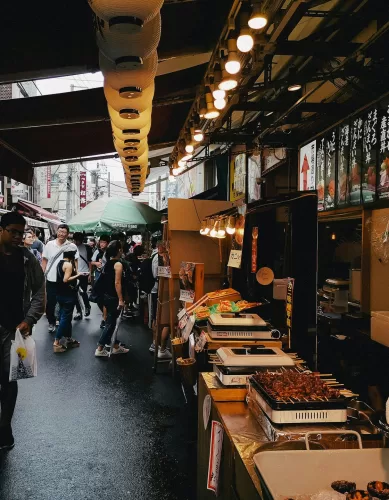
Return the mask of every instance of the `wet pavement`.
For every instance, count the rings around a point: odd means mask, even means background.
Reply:
[[[38,357],[38,378],[19,382],[19,395],[13,424],[16,446],[9,452],[0,454],[0,500],[74,500],[83,499],[180,500],[194,500],[195,468],[195,443],[193,413],[185,404],[180,384],[172,378],[165,363],[158,375],[154,375],[152,369],[153,358],[148,351],[152,338],[151,332],[142,326],[128,322],[122,324],[118,337],[130,347],[130,353],[108,359],[94,358],[94,352],[100,332],[99,323],[101,318],[95,307],[90,318],[74,323],[74,335],[81,343],[80,348],[64,353],[52,354],[52,337],[47,333],[47,322],[44,317],[38,324],[34,333]]]

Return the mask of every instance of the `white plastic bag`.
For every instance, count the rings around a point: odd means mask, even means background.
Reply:
[[[37,370],[36,351],[35,342],[30,336],[25,340],[18,329],[15,335],[15,340],[12,341],[10,356],[10,370],[9,381],[15,381],[23,379],[30,378],[37,376]]]

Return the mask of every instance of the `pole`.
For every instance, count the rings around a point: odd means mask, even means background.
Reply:
[[[111,197],[111,191],[110,176],[110,172],[108,172],[108,197]]]
[[[66,221],[68,222],[71,218],[72,214],[71,213],[71,169],[72,169],[71,165],[67,165],[66,189]]]

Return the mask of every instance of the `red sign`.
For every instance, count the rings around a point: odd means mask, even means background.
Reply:
[[[47,198],[51,198],[51,168],[49,165],[47,168]]]
[[[86,196],[86,173],[87,172],[84,171],[80,172],[80,208],[83,209],[87,205]]]

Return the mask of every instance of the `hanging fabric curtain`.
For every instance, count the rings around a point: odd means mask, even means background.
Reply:
[[[157,49],[161,34],[161,16],[159,12],[150,22],[146,23],[141,31],[130,35],[126,35],[115,31],[109,30],[108,24],[104,21],[100,23],[96,24],[96,38],[97,44],[101,52],[108,58],[115,62],[116,66],[125,69],[135,68],[142,64],[143,59],[149,57],[153,51]]]
[[[143,112],[147,108],[151,107],[154,94],[155,87],[154,82],[149,86],[145,89],[139,97],[131,98],[125,98],[120,95],[118,90],[114,89],[106,83],[104,85],[104,93],[107,101],[110,106],[114,109],[119,112],[121,109],[130,108],[138,110],[139,112]]]
[[[117,127],[111,120],[111,125],[113,133],[117,139],[124,141],[124,140],[137,139],[141,140],[147,137],[147,136],[150,131],[151,126],[151,122],[147,123],[142,129],[136,129],[132,128],[124,129]]]
[[[158,61],[157,51],[155,51],[147,58],[143,59],[143,64],[138,69],[130,70],[119,70],[116,66],[114,62],[109,59],[100,51],[99,54],[99,62],[100,68],[105,78],[105,82],[113,88],[120,91],[121,89],[128,88],[139,88],[141,92],[153,83],[156,74]]]
[[[148,108],[141,113],[139,113],[137,118],[132,118],[133,114],[131,108],[126,109],[127,113],[128,112],[128,117],[125,118],[127,115],[126,113],[120,113],[113,109],[108,103],[108,110],[111,120],[115,125],[123,130],[131,128],[132,129],[141,129],[151,122],[151,118],[152,108]]]
[[[148,22],[156,16],[162,7],[163,0],[101,0],[88,0],[89,5],[96,15],[107,22],[111,30],[118,31],[124,33],[131,33],[139,31],[144,27],[144,24]]]

